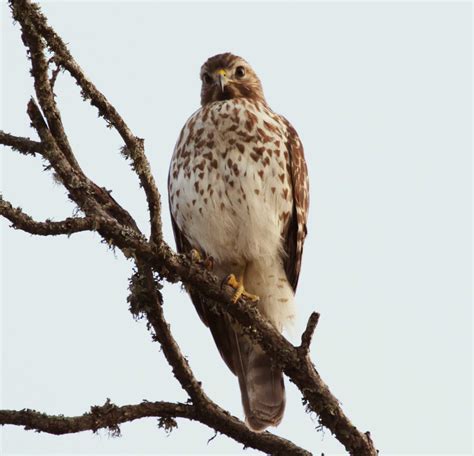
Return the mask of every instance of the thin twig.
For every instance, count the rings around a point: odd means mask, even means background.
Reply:
[[[52,91],[54,95],[54,88],[57,78],[58,75],[61,70],[61,66],[60,65],[56,60],[54,56],[49,59],[48,64],[50,63],[54,63],[56,65],[55,66],[52,70],[51,76],[49,79],[49,83]]]
[[[308,355],[310,347],[314,332],[318,323],[320,315],[316,312],[312,312],[309,318],[307,323],[306,328],[301,337],[301,343],[299,347],[303,354]]]
[[[74,233],[94,230],[94,219],[90,217],[71,217],[61,221],[55,221],[47,220],[44,222],[39,222],[34,220],[27,214],[23,212],[21,208],[15,208],[0,195],[0,215],[4,217],[12,222],[12,227],[35,235],[49,236],[62,235],[70,235]]]

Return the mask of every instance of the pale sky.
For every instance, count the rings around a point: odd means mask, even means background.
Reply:
[[[471,264],[471,186],[472,20],[470,3],[246,3],[68,2],[43,2],[43,10],[89,77],[106,94],[138,136],[145,138],[146,150],[165,203],[168,162],[181,127],[199,104],[199,69],[206,57],[228,50],[244,57],[260,76],[269,105],[292,121],[305,147],[312,187],[309,229],[297,299],[301,327],[313,309],[322,314],[311,351],[317,369],[360,431],[370,430],[381,454],[471,454],[472,357]],[[12,229],[2,219],[2,372],[2,408],[30,408],[53,414],[77,415],[109,398],[118,405],[150,400],[182,401],[186,399],[156,343],[152,343],[143,322],[134,322],[126,307],[127,283],[132,267],[120,253],[112,254],[95,234],[75,234],[70,239],[35,237]],[[0,454],[241,454],[242,446],[221,435],[207,444],[214,431],[183,419],[169,437],[150,419],[122,425],[122,438],[110,438],[105,431],[57,437],[6,426],[2,431]],[[78,88],[66,74],[59,74],[57,85],[58,101],[69,137],[81,166],[99,185],[107,187],[145,230],[148,218],[145,199],[137,180],[120,154],[121,139],[98,118],[95,109],[81,101]],[[211,399],[242,418],[238,384],[220,358],[211,338],[180,285],[165,285],[165,313],[183,351]],[[70,217],[74,208],[39,160],[1,149],[2,195],[38,220]],[[1,2],[2,61],[1,128],[14,134],[36,137],[25,114],[27,100],[34,93],[18,25],[13,25],[6,4]],[[318,454],[341,454],[344,448],[326,431],[316,431],[317,420],[304,412],[299,391],[287,381],[287,412],[277,433]],[[166,240],[174,246],[166,203],[163,215]]]

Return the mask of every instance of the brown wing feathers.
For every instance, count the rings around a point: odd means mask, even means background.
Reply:
[[[292,183],[294,204],[292,214],[285,239],[285,249],[286,257],[284,260],[286,275],[295,292],[297,287],[301,266],[304,241],[307,233],[307,219],[309,204],[309,188],[307,168],[304,157],[304,150],[296,131],[287,119],[282,116],[280,116],[287,127],[287,148],[289,153],[290,167],[290,174]]]

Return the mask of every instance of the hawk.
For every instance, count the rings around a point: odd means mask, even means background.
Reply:
[[[273,112],[266,102],[260,80],[245,59],[226,52],[210,58],[201,67],[201,106],[188,120],[180,133],[170,165],[168,184],[170,213],[178,251],[182,253],[194,252],[200,258],[212,258],[213,273],[235,288],[234,303],[243,295],[256,302],[258,309],[280,332],[291,324],[295,317],[294,295],[299,278],[308,211],[308,179],[302,144],[294,128],[284,117]],[[274,365],[264,351],[231,320],[228,315],[211,312],[202,295],[191,289],[190,294],[200,318],[209,328],[219,351],[228,367],[238,378],[247,426],[256,432],[279,424],[284,413],[285,395],[282,371]]]

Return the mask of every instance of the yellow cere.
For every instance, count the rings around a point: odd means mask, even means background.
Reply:
[[[227,75],[226,74],[226,71],[224,69],[220,69],[216,71],[216,74],[223,76]]]

